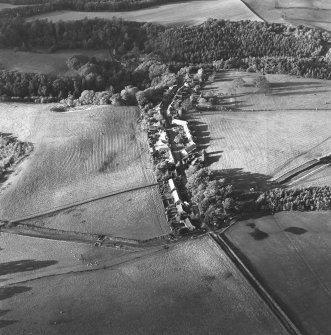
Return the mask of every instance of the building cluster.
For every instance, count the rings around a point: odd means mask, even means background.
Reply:
[[[162,181],[164,185],[163,200],[166,210],[166,214],[171,227],[175,234],[183,234],[195,230],[200,223],[198,206],[182,200],[180,196],[180,192],[176,184],[178,179],[183,171],[183,164],[185,164],[191,159],[197,161],[198,152],[196,144],[189,128],[188,122],[180,119],[182,114],[174,111],[174,102],[191,94],[192,88],[190,84],[185,83],[177,92],[167,108],[161,103],[149,112],[148,124],[147,129],[149,140],[150,151],[154,159],[154,164],[159,171],[157,171],[157,176],[164,175],[165,177]],[[178,134],[182,140],[180,143],[173,141]],[[174,86],[169,89],[176,91],[177,87]]]

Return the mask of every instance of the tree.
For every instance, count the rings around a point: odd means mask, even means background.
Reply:
[[[229,197],[228,197],[223,201],[224,213],[228,215],[234,212],[236,208],[236,203],[233,198]]]

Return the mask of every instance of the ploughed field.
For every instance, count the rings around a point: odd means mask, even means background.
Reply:
[[[329,154],[331,145],[331,117],[331,83],[320,80],[301,79],[294,77],[279,75],[272,75],[266,76],[271,84],[271,89],[267,94],[254,86],[253,81],[257,74],[251,74],[236,72],[221,72],[216,76],[215,81],[206,87],[204,93],[222,94],[220,104],[233,110],[221,111],[219,105],[201,113],[188,113],[188,119],[194,120],[199,127],[205,131],[200,133],[204,136],[202,142],[209,154],[212,170],[225,170],[230,175],[235,175],[240,178],[241,173],[253,173],[252,178],[277,177],[312,160]],[[233,89],[233,80],[241,77],[245,82],[244,86]]]
[[[148,154],[147,138],[137,125],[139,110],[133,107],[94,107],[90,109],[63,113],[54,113],[49,111],[49,106],[31,105],[20,105],[16,107],[1,104],[0,116],[6,121],[0,124],[0,128],[9,129],[12,122],[12,135],[20,134],[21,127],[26,134],[25,138],[34,144],[35,148],[33,153],[20,167],[20,172],[15,176],[10,176],[0,196],[1,218],[11,220],[55,209],[59,209],[63,206],[107,194],[112,194],[139,187],[143,187],[156,183],[151,170],[152,166]]]
[[[184,334],[244,334],[264,335],[287,334],[284,328],[239,271],[210,237],[206,236],[176,245],[167,250],[159,251],[143,258],[103,270],[42,278],[20,284],[9,285],[0,288],[2,295],[2,307],[6,312],[2,319],[5,326],[2,330],[3,335],[19,334],[26,330],[36,335],[43,334],[178,334],[178,330]]]
[[[297,213],[283,213],[268,216],[240,221],[226,231],[225,236],[238,251],[241,256],[268,290],[278,301],[288,314],[302,330],[304,334],[331,334],[330,318],[331,308],[331,266],[330,260],[331,246],[330,236],[331,232],[331,222],[330,215],[325,212]]]
[[[331,2],[327,0],[253,0],[243,0],[255,13],[268,22],[290,23],[294,25],[298,25],[301,24],[324,29],[330,31],[331,31]]]
[[[85,18],[99,18],[112,19],[114,16],[133,21],[144,22],[153,22],[163,24],[185,24],[192,25],[201,24],[209,18],[222,19],[226,19],[234,21],[245,20],[255,20],[260,21],[259,17],[249,10],[247,6],[239,0],[199,0],[195,1],[188,1],[162,5],[140,10],[117,12],[89,12],[67,11],[61,11],[42,14],[29,18],[29,20],[42,19],[48,19],[55,22],[58,21],[81,20]]]

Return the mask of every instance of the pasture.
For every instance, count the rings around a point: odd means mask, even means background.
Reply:
[[[0,194],[1,218],[12,219],[35,214],[49,210],[58,209],[65,205],[82,201],[108,193],[115,193],[141,186],[146,186],[155,183],[152,167],[149,157],[147,142],[147,135],[141,131],[137,125],[139,110],[134,107],[96,107],[64,113],[54,113],[49,111],[49,106],[29,105],[20,105],[7,110],[4,103],[0,112],[6,119],[4,126],[7,130],[11,119],[13,124],[13,129],[9,132],[16,136],[16,131],[22,123],[29,134],[26,138],[34,144],[35,150],[26,161],[19,174],[10,177],[4,191]],[[24,123],[24,117],[17,126],[18,118],[22,113],[29,122]]]
[[[238,222],[226,231],[225,236],[237,250],[246,263],[269,291],[279,302],[305,334],[329,334],[331,330],[330,318],[331,308],[331,266],[330,262],[331,244],[329,236],[331,232],[331,218],[329,212],[321,212],[301,213],[297,212],[287,213],[277,213],[277,214],[254,219],[249,219]]]
[[[138,334],[178,334],[178,330],[184,334],[232,334],[277,335],[288,334],[278,320],[216,243],[208,235],[202,238],[185,242],[134,261],[124,263],[108,269],[87,273],[60,275],[26,282],[22,285],[13,285],[0,288],[4,298],[2,308],[7,311],[2,320],[5,326],[2,330],[3,335],[21,334],[24,328],[35,334]]]
[[[67,11],[61,11],[43,14],[31,17],[27,20],[44,19],[48,19],[54,22],[59,21],[81,20],[85,18],[97,18],[111,19],[115,16],[128,20],[142,22],[151,22],[168,25],[183,25],[181,24],[194,25],[201,24],[209,18],[222,19],[226,19],[235,21],[244,20],[253,20],[260,21],[259,17],[252,12],[239,0],[199,0],[195,1],[188,1],[162,5],[140,10],[119,12],[89,12]]]
[[[73,55],[81,54],[102,59],[108,58],[108,54],[106,50],[81,50],[83,49],[65,50],[57,51],[53,53],[16,51],[5,49],[0,49],[0,69],[4,69],[9,71],[13,71],[37,73],[60,75],[66,75],[70,76],[71,74],[66,64],[66,60]]]
[[[159,195],[159,191],[157,186],[153,186],[147,188],[131,191],[94,201],[90,203],[74,207],[60,212],[54,215],[24,221],[25,224],[42,227],[80,233],[105,235],[138,240],[145,240],[170,233],[170,228],[165,217],[163,204]]]
[[[255,13],[268,22],[289,23],[294,25],[298,25],[300,24],[331,31],[331,3],[327,0],[262,0],[264,1],[256,0],[243,0]]]
[[[109,248],[98,248],[89,244],[50,240],[17,235],[2,232],[0,238],[0,242],[2,254],[0,266],[0,280],[3,285],[15,281],[61,273],[66,272],[86,270],[88,266],[92,263],[93,267],[100,266],[107,264],[112,261],[116,261],[122,257],[133,253],[119,249]]]
[[[215,81],[205,88],[204,93],[222,94],[220,103],[224,106],[231,107],[232,111],[221,111],[218,106],[201,114],[195,113],[188,113],[187,118],[204,128],[202,139],[210,158],[211,168],[215,170],[222,170],[231,179],[239,178],[249,180],[263,181],[272,176],[279,176],[292,169],[303,164],[312,159],[320,157],[329,153],[331,140],[330,136],[331,122],[330,116],[331,110],[331,83],[326,81],[302,79],[287,76],[269,75],[268,78],[271,83],[271,93],[267,95],[255,88],[252,84],[255,74],[251,74],[235,72],[224,72],[215,77]],[[233,90],[233,80],[241,77],[246,83],[241,87]]]

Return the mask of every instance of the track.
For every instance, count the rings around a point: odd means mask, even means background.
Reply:
[[[210,235],[220,246],[231,260],[237,267],[244,276],[260,296],[270,308],[285,327],[289,334],[294,335],[303,335],[303,334],[294,323],[281,307],[275,300],[261,284],[254,275],[247,267],[238,256],[231,246],[227,241],[225,237],[220,234],[210,233]]]

